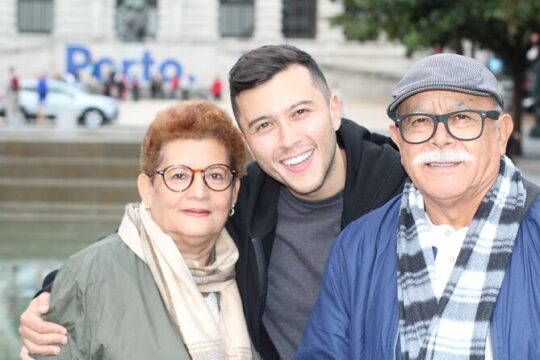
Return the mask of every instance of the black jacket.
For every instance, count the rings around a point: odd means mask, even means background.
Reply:
[[[236,205],[236,213],[225,226],[238,246],[240,255],[237,265],[237,282],[241,295],[249,331],[256,348],[264,359],[278,359],[278,355],[262,323],[262,319],[266,301],[267,281],[267,272],[277,225],[277,204],[281,187],[279,183],[264,173],[256,162],[248,166],[248,175],[243,179]],[[341,226],[343,227],[364,214],[379,207],[401,191],[406,176],[401,164],[399,155],[388,137],[373,133],[351,121],[344,119],[337,135],[338,145],[346,152],[347,168]]]

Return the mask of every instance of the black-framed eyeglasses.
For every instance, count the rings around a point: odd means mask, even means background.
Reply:
[[[236,175],[236,171],[231,169],[228,165],[222,164],[214,164],[209,166],[204,169],[193,169],[185,165],[179,164],[173,164],[161,170],[148,174],[148,176],[161,175],[166,186],[170,190],[174,192],[182,192],[188,189],[193,182],[194,177],[196,173],[201,173],[204,182],[207,187],[214,191],[223,191],[230,187]]]
[[[497,121],[501,113],[496,110],[487,111],[481,110],[461,110],[444,114],[438,115],[419,113],[407,114],[393,117],[392,119],[398,128],[404,141],[411,144],[418,144],[426,142],[433,137],[437,129],[439,123],[443,123],[448,133],[457,140],[465,141],[469,141],[477,139],[482,135],[486,117]]]

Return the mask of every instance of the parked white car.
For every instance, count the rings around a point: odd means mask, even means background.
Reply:
[[[97,128],[105,124],[110,123],[116,119],[118,115],[118,103],[114,98],[106,96],[88,93],[77,87],[62,81],[47,79],[48,91],[43,110],[46,116],[50,118],[56,118],[59,112],[67,113],[71,113],[75,121],[89,128]],[[37,79],[25,79],[20,81],[19,102],[22,112],[28,120],[35,118],[38,106]]]

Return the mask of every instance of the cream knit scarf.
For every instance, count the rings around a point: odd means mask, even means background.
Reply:
[[[216,255],[215,260],[211,265],[202,266],[196,261],[184,260],[172,238],[163,232],[151,217],[150,213],[139,204],[132,203],[127,205],[118,233],[123,242],[142,260],[149,266],[168,311],[192,359],[252,359],[250,341],[242,309],[241,301],[235,279],[234,267],[238,258],[238,250],[225,229],[215,244]],[[213,293],[218,293],[220,312],[220,320],[217,324],[205,303],[202,293]]]

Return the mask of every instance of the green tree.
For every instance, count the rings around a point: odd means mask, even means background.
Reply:
[[[344,13],[332,19],[333,24],[343,25],[345,34],[348,39],[363,41],[376,38],[382,32],[386,33],[389,39],[398,40],[406,46],[408,54],[420,49],[432,48],[437,46],[453,48],[456,52],[461,53],[462,40],[470,40],[474,45],[491,51],[504,61],[505,66],[514,83],[514,89],[512,103],[520,105],[512,108],[515,127],[516,152],[520,153],[520,137],[522,109],[521,104],[524,93],[524,82],[527,69],[529,65],[526,54],[531,45],[530,37],[532,32],[540,32],[540,0],[344,0]]]

